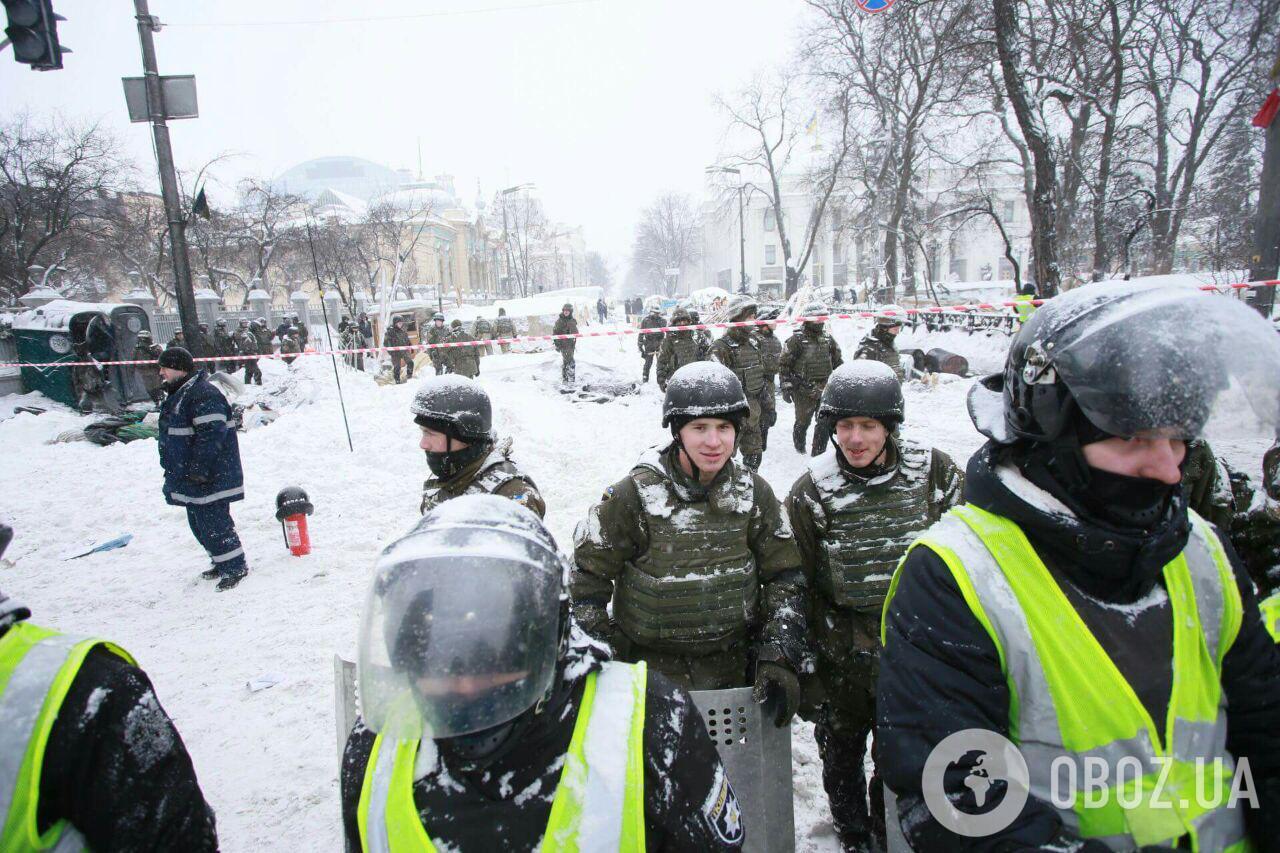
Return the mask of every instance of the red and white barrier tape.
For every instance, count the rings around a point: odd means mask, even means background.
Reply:
[[[1025,305],[1028,301],[1010,301],[975,303],[965,305],[916,307],[894,311],[863,311],[815,316],[669,326],[646,328],[631,328],[594,332],[581,332],[574,334],[531,335],[460,342],[378,347],[248,355],[231,355],[194,358],[194,362],[236,362],[261,359],[276,359],[326,355],[375,354],[379,352],[420,351],[524,342],[656,334],[693,329],[704,330],[765,325],[796,324],[807,322],[824,322],[836,319],[860,319],[886,316],[973,312]],[[59,368],[83,366],[155,365],[155,360],[127,360],[123,361],[101,361],[30,363],[20,362],[0,363],[0,367]],[[1201,286],[1200,290],[1221,292],[1225,290],[1280,286],[1279,280]],[[1038,306],[1050,300],[1034,299],[1029,303]]]

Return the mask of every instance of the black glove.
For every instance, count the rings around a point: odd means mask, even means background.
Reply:
[[[801,698],[801,689],[798,677],[791,669],[784,665],[770,662],[760,662],[757,666],[756,678],[753,693],[754,700],[760,704],[771,703],[775,709],[774,724],[780,728],[786,727],[799,709]]]

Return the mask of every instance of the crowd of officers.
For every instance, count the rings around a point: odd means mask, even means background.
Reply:
[[[1277,343],[1203,293],[1150,299],[1149,285],[1133,284],[1104,293],[1092,285],[1048,303],[1017,334],[1005,370],[974,385],[969,412],[988,442],[962,470],[942,451],[904,435],[903,385],[891,365],[863,357],[806,373],[840,357],[821,328],[796,332],[777,358],[784,387],[816,410],[817,452],[783,498],[749,465],[748,426],[761,417],[761,337],[739,326],[730,341],[664,375],[663,425],[671,434],[603,492],[576,529],[571,558],[562,554],[542,523],[546,499],[495,430],[487,392],[462,374],[428,378],[410,404],[428,466],[416,527],[380,554],[359,638],[361,715],[347,741],[340,777],[345,837],[350,850],[736,850],[752,828],[687,691],[750,686],[775,725],[813,720],[835,829],[845,850],[1278,850],[1280,839],[1280,595],[1261,601],[1227,534],[1189,506],[1218,463],[1198,437],[1231,365],[1191,366],[1175,341],[1149,341],[1144,366],[1180,380],[1159,386],[1071,359],[1080,339],[1122,355],[1153,314],[1180,310],[1274,355]],[[0,736],[18,775],[0,849],[215,848],[214,824],[179,736],[126,651],[95,639],[70,638],[27,623],[28,611],[0,598],[0,709],[27,702],[22,731]],[[1021,747],[1032,777],[1027,805],[1007,825],[980,839],[959,834],[926,804],[924,771],[933,748],[952,733],[973,728],[1000,733]],[[1124,776],[1101,779],[1111,795],[1099,806],[1049,797],[1053,762],[1099,755],[1170,774],[1174,800],[1127,802]],[[165,750],[142,758],[123,755],[117,700],[95,702],[93,690],[105,684],[151,710]],[[1202,801],[1247,759],[1252,799]],[[1263,458],[1264,489],[1280,500],[1280,445]],[[1276,402],[1277,381],[1255,372],[1251,392]],[[31,744],[44,751],[44,774],[22,764]]]

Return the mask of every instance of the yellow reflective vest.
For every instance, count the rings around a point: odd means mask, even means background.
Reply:
[[[1276,592],[1260,603],[1260,609],[1265,626],[1275,642],[1280,643],[1280,592]]]
[[[1067,830],[1119,850],[1148,845],[1175,847],[1184,841],[1201,853],[1248,850],[1242,809],[1227,807],[1235,767],[1225,746],[1227,727],[1221,680],[1222,661],[1236,639],[1244,612],[1231,566],[1211,526],[1192,512],[1193,532],[1183,552],[1162,569],[1173,615],[1173,685],[1166,719],[1157,724],[1082,619],[1016,524],[972,505],[953,508],[910,547],[928,547],[946,563],[969,607],[995,644],[1010,689],[1009,734],[1028,764],[1031,795],[1055,807]],[[1107,768],[1093,791],[1061,792],[1063,763],[1082,781],[1090,764]],[[885,605],[886,614],[903,569],[900,562]]]
[[[1029,295],[1019,294],[1014,297],[1015,304],[1014,309],[1020,323],[1025,323],[1036,310],[1038,306],[1032,303],[1035,297]]]
[[[38,831],[37,819],[40,782],[45,750],[59,710],[87,654],[99,644],[134,665],[133,657],[119,647],[98,639],[65,635],[24,622],[17,622],[0,639],[0,728],[0,815],[5,816],[0,836],[0,852],[15,853],[52,850],[61,853],[86,849],[83,837],[64,820],[60,820],[42,834]]]
[[[645,713],[646,665],[611,662],[587,677],[571,740],[552,805],[541,848],[544,853],[574,853],[580,850],[617,850],[623,853],[645,853],[643,738]],[[358,819],[362,848],[367,853],[434,853],[435,848],[413,800],[414,767],[420,740],[390,740],[379,733],[374,742],[366,770],[358,808]]]

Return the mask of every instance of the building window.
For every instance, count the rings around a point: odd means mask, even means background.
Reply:
[[[772,206],[764,211],[764,229],[771,232],[776,230],[776,217]]]
[[[832,209],[829,214],[829,228],[831,233],[836,233],[840,231],[842,223],[840,211]]]
[[[1016,204],[1013,200],[1003,201],[1003,221],[1006,223],[1012,222],[1016,220]]]
[[[776,245],[765,245],[765,263],[768,265],[772,265],[776,264]]]
[[[999,277],[1003,280],[1012,280],[1014,276],[1014,269],[1012,263],[1006,258],[999,258]]]
[[[846,263],[846,251],[844,245],[839,242],[835,242],[832,248],[832,260],[834,264]]]
[[[823,264],[814,264],[813,269],[813,284],[816,286],[821,286],[825,284],[825,268]]]

